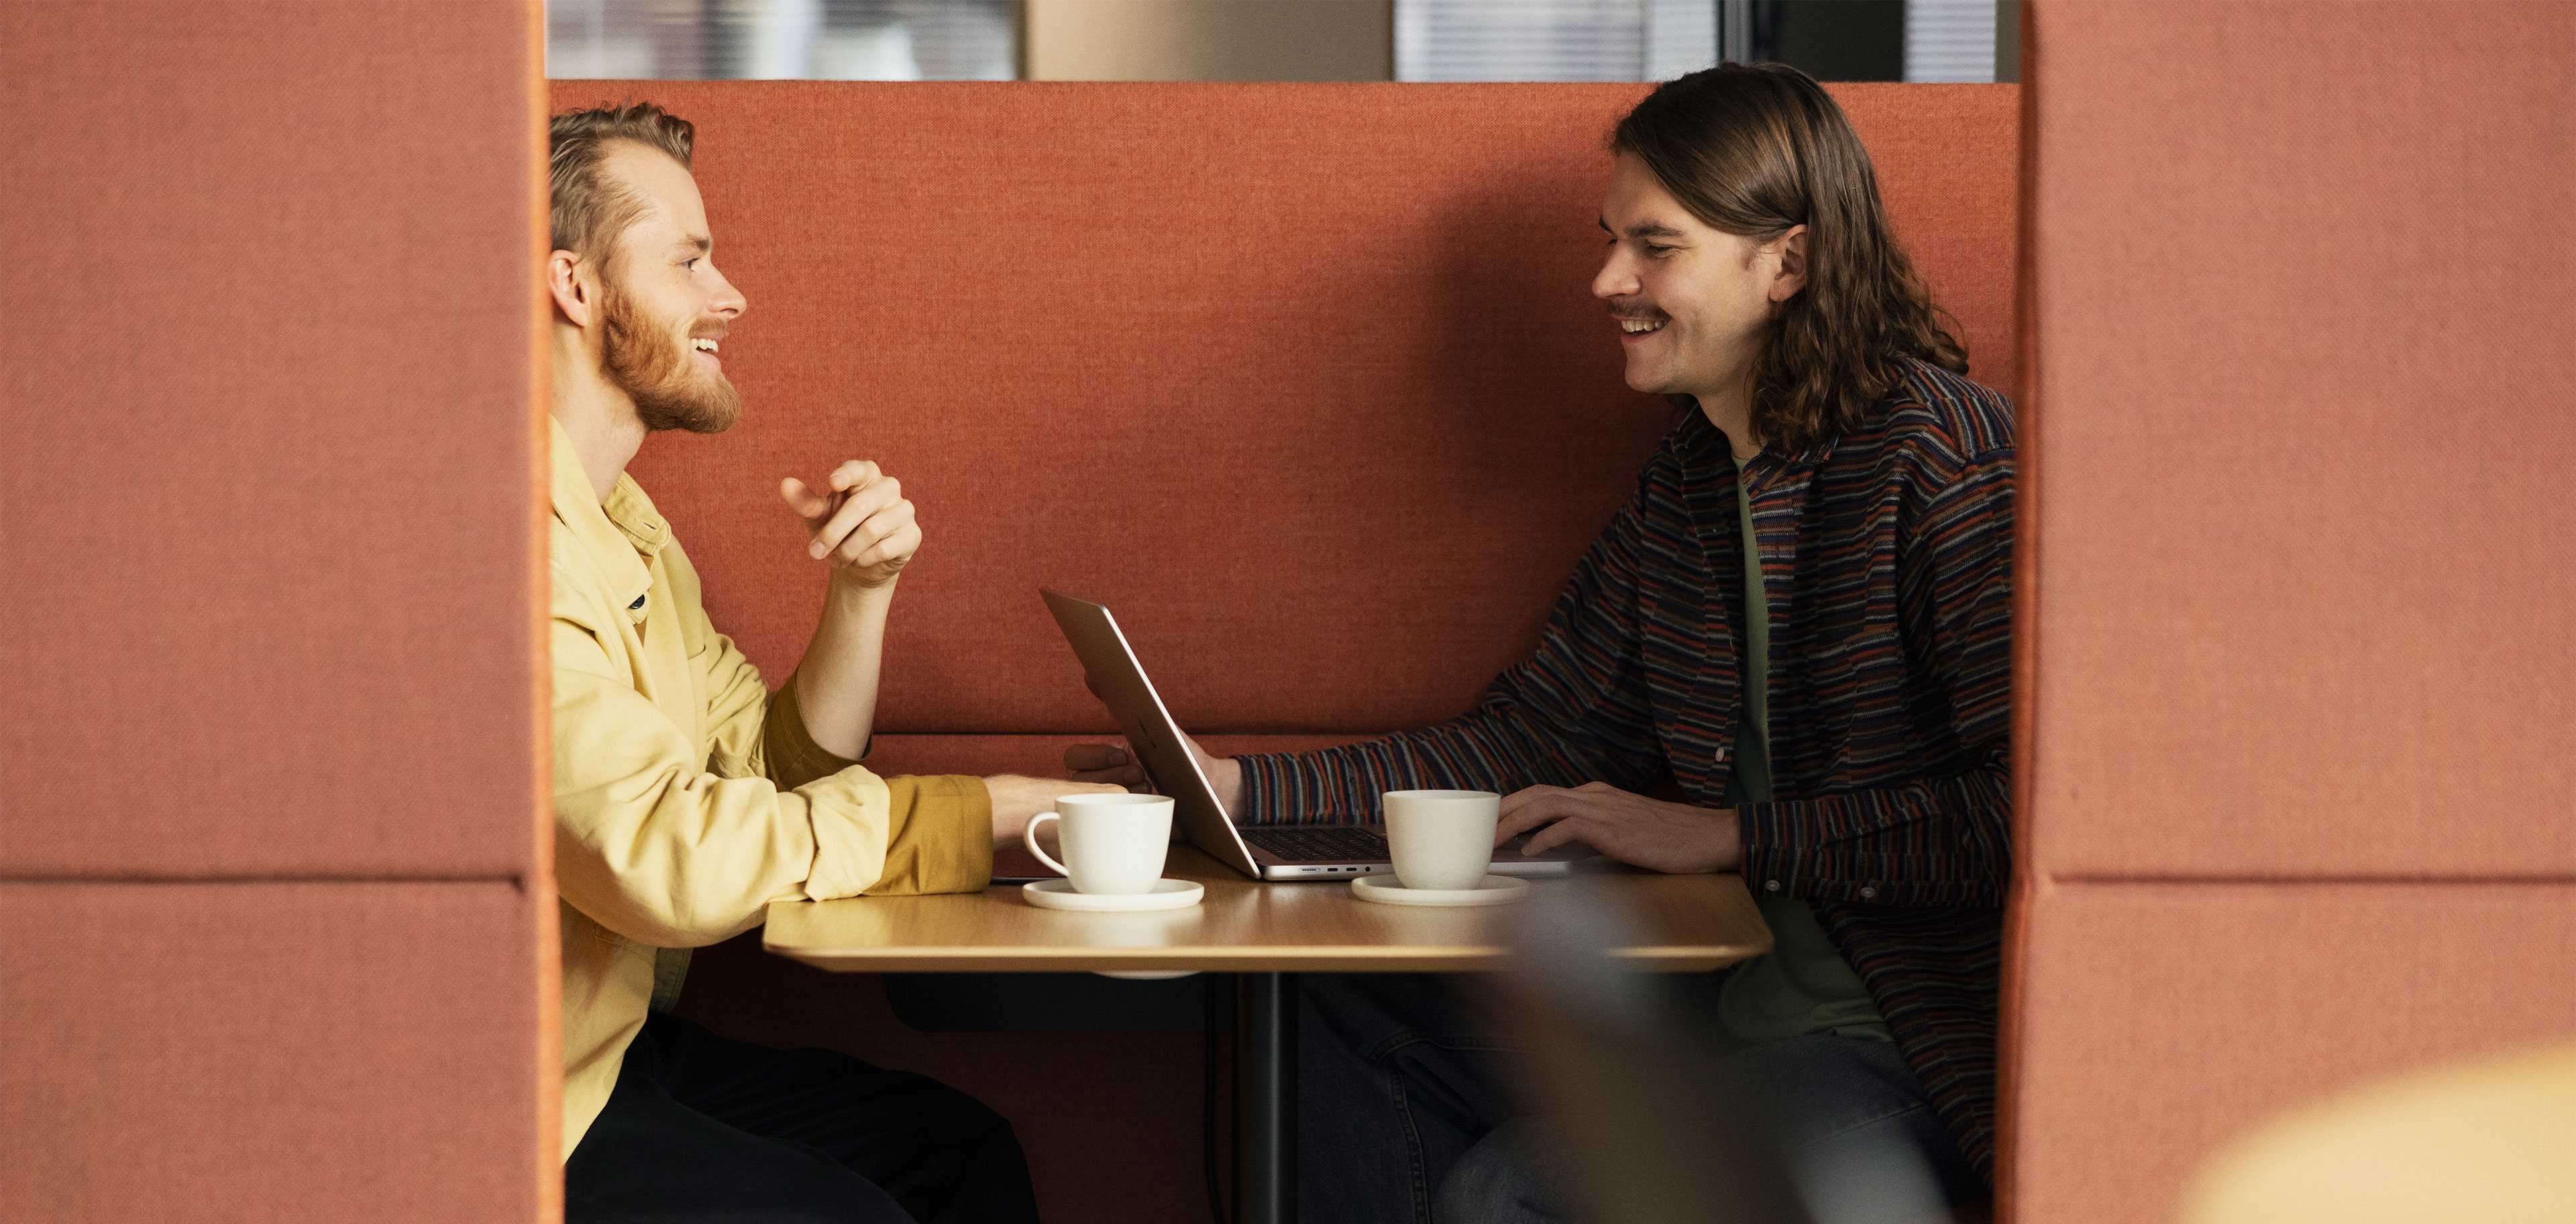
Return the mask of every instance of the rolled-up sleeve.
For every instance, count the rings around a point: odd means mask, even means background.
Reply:
[[[992,869],[992,819],[982,783],[971,778],[905,778],[901,797],[884,779],[855,766],[790,787],[756,772],[719,773],[673,721],[623,677],[575,600],[557,600],[554,627],[554,873],[563,899],[615,934],[661,948],[705,946],[754,928],[777,899],[832,899],[872,892],[959,892],[982,885]],[[740,703],[728,717],[750,723],[750,733],[733,739],[759,742],[765,703]]]
[[[846,769],[790,789],[764,776],[727,776],[707,769],[687,734],[617,673],[592,629],[558,614],[552,629],[556,874],[563,899],[609,929],[636,942],[665,947],[705,946],[759,925],[768,902],[784,899],[829,899],[857,895],[883,882],[890,856],[918,862],[920,850],[897,850],[893,790],[865,768]],[[935,823],[907,813],[905,836],[938,835]],[[980,839],[989,862],[989,832]]]
[[[873,894],[933,893],[977,890],[989,883],[993,854],[989,791],[979,777],[941,775],[886,778],[889,794],[887,855],[879,880],[863,891]],[[770,699],[761,724],[759,760],[765,774],[783,787],[797,787],[859,767],[860,762],[839,756],[818,744],[804,725],[796,695],[797,675],[793,674]]]
[[[994,852],[989,794],[981,778],[971,776],[934,775],[887,778],[891,835],[878,880],[864,890],[873,896],[974,891],[990,883]]]
[[[783,686],[768,699],[761,726],[760,743],[763,772],[781,785],[792,787],[859,765],[867,753],[856,759],[842,757],[817,744],[803,722],[797,696],[798,676],[792,672]]]

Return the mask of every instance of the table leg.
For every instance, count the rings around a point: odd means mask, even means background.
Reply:
[[[1296,1070],[1298,995],[1297,975],[1286,973],[1248,973],[1237,975],[1238,995],[1235,1012],[1237,1173],[1233,1224],[1294,1224],[1296,1217]]]

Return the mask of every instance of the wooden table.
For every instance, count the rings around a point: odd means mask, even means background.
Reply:
[[[1462,909],[1407,907],[1359,902],[1344,881],[1256,883],[1191,847],[1175,847],[1165,874],[1205,885],[1202,904],[1182,910],[1135,913],[1082,913],[1039,909],[1026,903],[1017,884],[997,885],[980,893],[776,903],[769,910],[763,944],[771,952],[828,970],[846,972],[960,971],[1162,973],[1211,970],[1236,974],[1237,1138],[1241,1163],[1233,1218],[1241,1224],[1283,1224],[1294,1219],[1296,973],[1368,971],[1450,972],[1500,969],[1511,952],[1498,938],[1497,917],[1514,906]],[[1771,947],[1771,935],[1738,876],[1677,876],[1619,871],[1534,882],[1541,890],[1589,890],[1628,907],[1649,939],[1611,953],[1646,971],[1706,971],[1759,955]]]

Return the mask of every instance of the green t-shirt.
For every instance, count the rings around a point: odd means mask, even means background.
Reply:
[[[1718,1016],[1730,1040],[1749,1046],[1817,1032],[1892,1041],[1887,1025],[1857,976],[1832,945],[1807,904],[1793,896],[1757,893],[1756,902],[1775,938],[1773,953],[1738,965],[1719,984]],[[1731,803],[1770,802],[1772,797],[1767,718],[1769,631],[1766,596],[1749,497],[1739,458],[1737,488],[1745,564],[1744,709],[1732,747]]]

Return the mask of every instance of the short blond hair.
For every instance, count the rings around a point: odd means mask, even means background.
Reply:
[[[620,106],[567,111],[550,119],[550,224],[553,249],[570,251],[592,261],[605,262],[616,236],[634,221],[645,202],[603,172],[607,155],[618,141],[634,142],[667,154],[685,168],[691,165],[694,137],[693,125],[650,102],[638,102]]]

